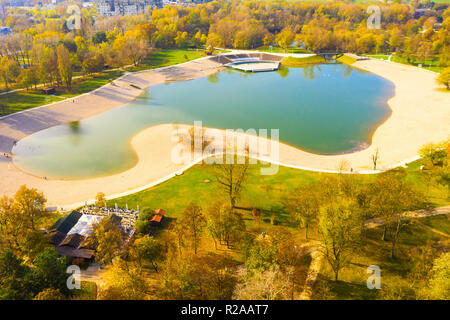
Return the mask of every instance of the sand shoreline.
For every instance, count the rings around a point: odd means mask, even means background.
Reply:
[[[365,60],[356,62],[354,66],[363,70],[374,73],[395,83],[395,94],[388,102],[391,109],[391,116],[376,129],[372,137],[372,143],[368,148],[352,153],[337,155],[319,155],[306,152],[282,143],[279,147],[279,157],[263,157],[275,163],[300,169],[328,172],[335,172],[343,159],[355,172],[366,173],[373,172],[371,166],[371,156],[378,147],[380,151],[379,168],[385,169],[418,159],[417,151],[424,143],[446,139],[450,132],[450,94],[439,91],[434,79],[436,75],[418,68],[395,64],[378,60]],[[171,159],[173,143],[166,143],[172,139],[174,124],[162,124],[145,129],[132,137],[131,144],[138,157],[138,162],[133,168],[111,176],[79,180],[45,180],[28,174],[19,170],[9,161],[0,156],[0,193],[11,196],[22,184],[42,190],[47,197],[50,206],[60,206],[66,209],[93,199],[97,192],[103,192],[110,198],[133,193],[147,188],[173,177],[175,172],[184,170],[196,163],[174,164]],[[88,94],[75,98],[78,102],[64,101],[52,105],[48,108],[32,109],[27,112],[0,120],[0,152],[10,152],[14,141],[46,128],[63,123],[80,120],[125,104],[134,99],[146,88],[165,81],[181,80],[206,76],[217,71],[220,65],[205,58],[201,58],[184,64],[124,75],[122,79],[115,80],[116,86],[107,85]],[[141,90],[131,87],[130,83],[138,85]],[[75,105],[80,108],[73,111]]]

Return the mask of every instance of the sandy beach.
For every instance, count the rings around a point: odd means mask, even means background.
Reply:
[[[379,152],[378,168],[384,170],[418,158],[417,150],[427,142],[437,142],[448,138],[450,131],[450,94],[440,90],[435,82],[436,74],[414,67],[372,59],[355,62],[354,66],[386,78],[395,84],[395,96],[388,101],[393,113],[374,133],[371,146],[364,150],[349,154],[327,156],[308,153],[283,143],[279,144],[279,156],[266,154],[262,158],[281,164],[297,168],[321,171],[336,171],[343,159],[352,168],[353,172],[372,173],[371,157],[378,148]],[[67,209],[94,199],[97,192],[103,192],[110,198],[135,192],[152,186],[173,176],[189,167],[192,163],[175,164],[172,160],[174,124],[163,124],[148,128],[140,132],[132,139],[131,144],[138,156],[138,164],[127,171],[107,177],[71,181],[42,179],[18,170],[10,160],[0,156],[0,193],[11,196],[22,184],[42,190],[47,197],[49,206],[58,206]],[[75,103],[69,100],[15,114],[0,120],[0,152],[11,152],[13,143],[28,135],[49,127],[90,117],[127,103],[142,93],[145,88],[162,82],[195,78],[209,75],[217,71],[220,65],[203,58],[176,66],[128,74],[110,84],[87,94],[75,98]]]

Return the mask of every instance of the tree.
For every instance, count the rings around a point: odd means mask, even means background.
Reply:
[[[425,145],[420,149],[418,153],[423,159],[428,161],[434,166],[442,166],[447,157],[447,150],[448,142],[443,142],[441,143],[436,143],[438,144],[430,143],[429,143]]]
[[[46,199],[43,194],[43,193],[34,188],[29,189],[24,185],[19,188],[19,189],[14,196],[14,202],[17,208],[29,223],[32,230],[36,230],[37,225],[45,214],[45,207]]]
[[[15,252],[27,253],[29,254],[36,251],[35,249],[42,244],[42,237],[38,239],[35,232],[39,232],[38,226],[45,213],[44,207],[46,200],[43,195],[35,189],[29,189],[23,185],[14,196],[13,198],[6,197],[0,198],[0,245],[7,247]]]
[[[163,256],[164,256],[163,247],[155,238],[148,236],[150,235],[146,235],[141,238],[137,242],[135,247],[139,263],[142,264],[141,261],[142,259],[147,261],[151,263],[156,272],[158,272],[158,262],[162,260]]]
[[[18,258],[11,250],[3,250],[0,254],[0,300],[21,300],[30,298],[31,293],[27,285],[27,276],[30,271],[29,267],[24,265],[22,259]]]
[[[321,207],[319,217],[319,230],[321,245],[321,252],[333,270],[337,282],[339,273],[343,268],[349,264],[355,243],[358,237],[358,222],[353,216],[353,211],[354,205],[350,200],[343,198],[338,198]]]
[[[290,28],[285,28],[284,30],[277,35],[276,40],[279,46],[283,48],[286,53],[288,47],[293,43],[295,35],[294,34],[291,30]]]
[[[72,76],[72,68],[69,50],[62,44],[60,44],[57,48],[57,54],[58,68],[60,75],[61,78],[64,82],[68,90],[69,89],[71,88]]]
[[[210,32],[207,39],[206,44],[207,53],[213,54],[212,53],[214,52],[215,48],[222,45],[223,44],[223,40],[222,39],[218,34]]]
[[[446,68],[445,68],[436,79],[436,81],[440,84],[445,86],[447,90],[450,90],[450,67]]]
[[[98,300],[143,300],[149,298],[149,286],[145,278],[143,270],[137,265],[132,263],[129,263],[119,258],[117,258],[107,270],[104,276],[106,285],[100,290]]]
[[[20,68],[17,63],[17,62],[10,59],[6,56],[0,59],[0,77],[2,77],[3,81],[4,81],[6,90],[8,90],[8,84],[12,82],[17,78],[20,73]]]
[[[233,294],[233,299],[240,300],[282,300],[289,299],[289,290],[288,286],[289,280],[278,268],[272,268],[271,269],[258,271],[250,275],[246,275],[241,278],[236,287]]]
[[[175,43],[178,48],[184,48],[187,46],[188,42],[188,33],[186,32],[182,32],[178,31],[177,34],[177,35],[174,40],[175,40]]]
[[[430,299],[443,300],[450,300],[450,253],[446,252],[434,261],[432,270],[431,271],[431,276],[429,280],[428,285],[425,289],[425,294],[426,298]]]
[[[397,246],[400,234],[407,222],[403,217],[404,212],[418,208],[423,202],[423,197],[420,192],[413,187],[412,183],[406,180],[405,172],[401,170],[394,170],[379,175],[370,188],[370,203],[368,207],[375,217],[383,217],[384,223],[384,230],[382,240],[385,240],[388,234],[392,243],[391,250],[391,257],[394,258],[396,246]]]
[[[103,192],[98,192],[96,196],[96,201],[95,203],[96,207],[103,208],[105,205],[106,200],[105,195]]]
[[[45,289],[36,295],[33,299],[34,300],[64,300],[65,298],[63,294],[57,289],[52,288],[49,288]]]
[[[377,163],[379,159],[379,149],[377,148],[375,152],[372,156],[373,170],[376,170],[377,166]]]
[[[245,232],[245,224],[240,214],[236,212],[228,205],[217,203],[208,209],[207,216],[207,228],[215,244],[217,250],[217,240],[222,244],[226,244],[227,248],[231,248],[231,246],[240,240]]]
[[[95,259],[101,264],[108,264],[116,257],[121,246],[122,240],[122,234],[118,224],[115,223],[112,216],[105,216],[93,229],[93,233],[91,238],[92,244],[96,249]]]
[[[239,197],[244,183],[247,177],[248,163],[247,158],[244,164],[236,164],[233,158],[233,163],[215,164],[211,166],[212,172],[215,178],[222,190],[229,198],[231,208],[235,208],[236,201]]]
[[[271,237],[267,236],[259,236],[253,243],[252,247],[250,248],[249,255],[245,262],[246,264],[246,269],[250,272],[260,271],[264,271],[268,270],[274,266],[277,252],[277,245],[273,242]]]
[[[201,239],[201,234],[206,224],[206,220],[202,213],[202,209],[198,206],[191,202],[184,211],[180,220],[180,224],[185,231],[185,235],[191,240],[192,245],[194,249],[194,253],[197,254],[197,250]]]
[[[97,31],[92,38],[93,43],[98,44],[102,43],[107,41],[107,37],[105,32],[103,31]]]
[[[84,73],[89,75],[98,72],[102,71],[104,66],[105,62],[103,55],[99,54],[93,57],[87,58],[82,62],[82,68],[84,72]]]
[[[33,77],[35,74],[29,69],[23,69],[19,75],[18,80],[19,83],[27,89],[27,91],[31,88],[34,83],[33,78]]]
[[[31,277],[31,287],[34,293],[37,294],[45,289],[50,288],[58,290],[67,297],[71,293],[67,287],[67,282],[68,274],[66,273],[67,267],[67,262],[66,257],[60,257],[57,251],[53,248],[46,248],[33,262],[34,267],[31,272],[30,279]]]
[[[315,222],[318,216],[320,208],[320,204],[317,192],[316,191],[316,185],[309,185],[298,188],[288,197],[287,209],[290,214],[293,221],[298,222],[302,228],[305,228],[305,239],[308,240],[308,231],[311,224]]]

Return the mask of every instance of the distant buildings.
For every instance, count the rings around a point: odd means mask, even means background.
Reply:
[[[185,6],[185,7],[208,2],[213,1],[211,0],[163,0],[163,5],[172,5]]]
[[[157,8],[161,8],[166,5],[172,5],[191,6],[196,4],[205,3],[213,0],[93,0],[93,1],[97,8],[97,14],[100,16],[113,16],[136,15],[146,13],[149,7]]]
[[[100,16],[114,16],[135,15],[139,14],[146,13],[148,7],[153,7],[162,8],[163,4],[162,0],[95,0],[94,2],[97,7],[97,14]]]

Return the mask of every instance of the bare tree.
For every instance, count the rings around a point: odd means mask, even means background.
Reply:
[[[379,149],[377,148],[375,153],[372,155],[373,169],[376,170],[378,159],[379,161]]]
[[[226,193],[229,198],[231,207],[234,208],[237,200],[239,197],[245,181],[247,176],[248,164],[248,159],[245,159],[244,164],[240,164],[235,163],[237,161],[231,161],[234,163],[217,164],[212,165],[212,172],[223,191]]]

